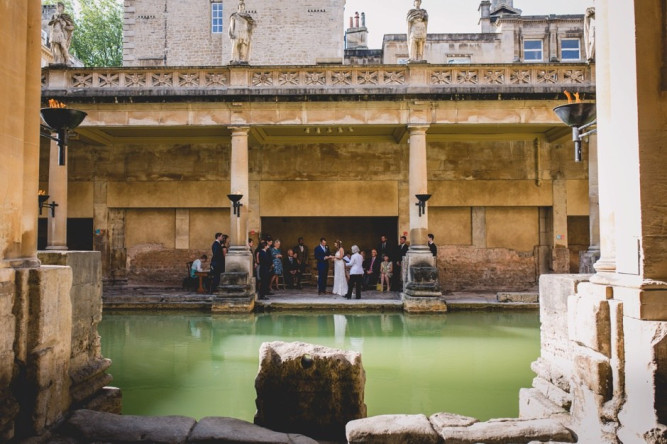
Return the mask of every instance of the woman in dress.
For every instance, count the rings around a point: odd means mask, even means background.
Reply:
[[[273,244],[273,248],[271,250],[271,256],[273,260],[273,275],[269,287],[269,291],[275,285],[275,290],[278,290],[278,278],[283,275],[282,256],[280,249],[281,241],[278,239],[276,239]]]
[[[348,285],[346,277],[345,264],[344,257],[345,259],[345,253],[341,240],[337,240],[333,243],[336,250],[334,257],[334,273],[333,294],[344,296],[347,294],[348,289]]]
[[[391,284],[390,284],[393,273],[393,264],[389,260],[389,256],[385,253],[383,257],[383,262],[381,262],[380,267],[380,278],[381,276],[380,284],[380,288],[383,293],[384,291],[384,285],[386,282],[386,291],[390,291]]]

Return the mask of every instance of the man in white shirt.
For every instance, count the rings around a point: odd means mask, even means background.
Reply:
[[[350,259],[346,264],[346,267],[350,268],[350,277],[347,294],[344,297],[351,300],[352,290],[356,285],[356,299],[360,299],[364,273],[363,266],[363,257],[359,253],[359,249],[357,245],[353,245],[351,248],[353,254]]]

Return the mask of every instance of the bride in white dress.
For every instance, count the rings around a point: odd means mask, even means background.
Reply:
[[[333,243],[337,250],[334,256],[334,273],[333,294],[344,296],[347,294],[348,289],[348,285],[345,272],[344,249],[340,240],[338,240]]]

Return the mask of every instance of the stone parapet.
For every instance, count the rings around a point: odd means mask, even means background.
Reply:
[[[245,100],[260,96],[305,95],[311,100],[319,95],[424,95],[460,94],[485,95],[497,99],[499,94],[561,94],[563,89],[594,94],[595,82],[594,73],[587,64],[558,64],[530,65],[500,64],[454,66],[448,65],[429,65],[321,66],[279,66],[193,67],[145,67],[57,69],[45,68],[42,72],[42,93],[44,98],[57,97],[65,93],[69,99],[99,96],[144,98],[158,97],[162,100],[170,96],[207,97],[232,96],[251,93]]]

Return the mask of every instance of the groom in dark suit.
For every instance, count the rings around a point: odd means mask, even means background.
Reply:
[[[326,239],[322,237],[319,244],[314,250],[314,254],[317,261],[318,279],[318,295],[325,294],[326,292],[326,288],[329,264],[329,260],[331,257],[329,249],[326,243]]]

